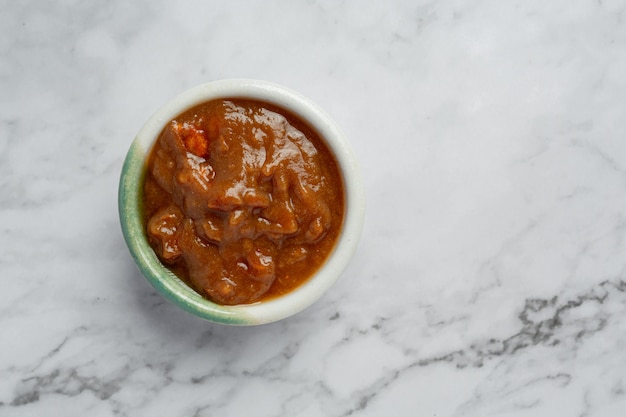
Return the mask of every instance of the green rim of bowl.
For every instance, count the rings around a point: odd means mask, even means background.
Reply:
[[[235,306],[224,306],[215,304],[203,298],[161,264],[153,250],[149,245],[142,220],[142,187],[146,172],[145,157],[149,150],[142,149],[138,142],[133,142],[123,165],[119,189],[119,212],[123,235],[133,258],[141,272],[155,289],[167,299],[183,309],[197,316],[219,323],[233,325],[251,325],[256,324],[252,317],[247,317]]]

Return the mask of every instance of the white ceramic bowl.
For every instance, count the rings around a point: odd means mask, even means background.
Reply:
[[[297,313],[314,303],[334,284],[349,262],[357,246],[364,220],[365,204],[364,191],[357,162],[349,145],[342,132],[329,116],[310,100],[287,88],[266,81],[243,79],[227,79],[199,85],[184,92],[158,110],[146,123],[137,135],[128,152],[121,174],[119,189],[119,212],[122,229],[128,247],[138,267],[147,280],[165,297],[183,309],[197,316],[219,323],[235,325],[255,325],[277,321]],[[308,123],[326,143],[335,156],[344,182],[345,202],[345,215],[340,235],[332,252],[321,268],[305,283],[293,291],[277,298],[246,305],[224,306],[209,301],[198,294],[161,264],[148,242],[141,216],[141,205],[143,184],[146,171],[146,160],[157,138],[167,123],[188,109],[204,102],[222,98],[245,98],[267,102],[287,110]]]

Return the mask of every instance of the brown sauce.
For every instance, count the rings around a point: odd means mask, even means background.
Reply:
[[[144,189],[144,219],[149,240],[160,260],[201,295],[217,303],[229,305],[250,303],[282,295],[300,286],[318,270],[333,249],[342,224],[344,213],[343,185],[336,161],[324,143],[310,127],[288,112],[263,102],[234,99],[209,101],[184,112],[169,123],[161,133],[150,155]]]

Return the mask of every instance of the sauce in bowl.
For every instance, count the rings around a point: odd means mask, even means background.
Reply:
[[[143,217],[150,244],[161,261],[173,272],[204,297],[219,304],[229,305],[248,304],[273,298],[288,293],[304,283],[316,272],[332,252],[341,229],[345,210],[344,187],[337,163],[323,140],[305,123],[285,110],[261,101],[242,99],[217,99],[200,104],[175,117],[163,130],[150,154],[143,192]]]

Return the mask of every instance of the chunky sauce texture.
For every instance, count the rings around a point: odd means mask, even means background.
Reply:
[[[335,160],[323,141],[308,126],[286,111],[258,101],[234,99],[209,101],[186,111],[168,124],[161,133],[150,156],[144,188],[144,218],[149,241],[162,262],[203,296],[217,303],[230,305],[251,303],[287,293],[305,282],[323,263],[332,250],[337,239],[344,215],[344,197],[342,180]]]

